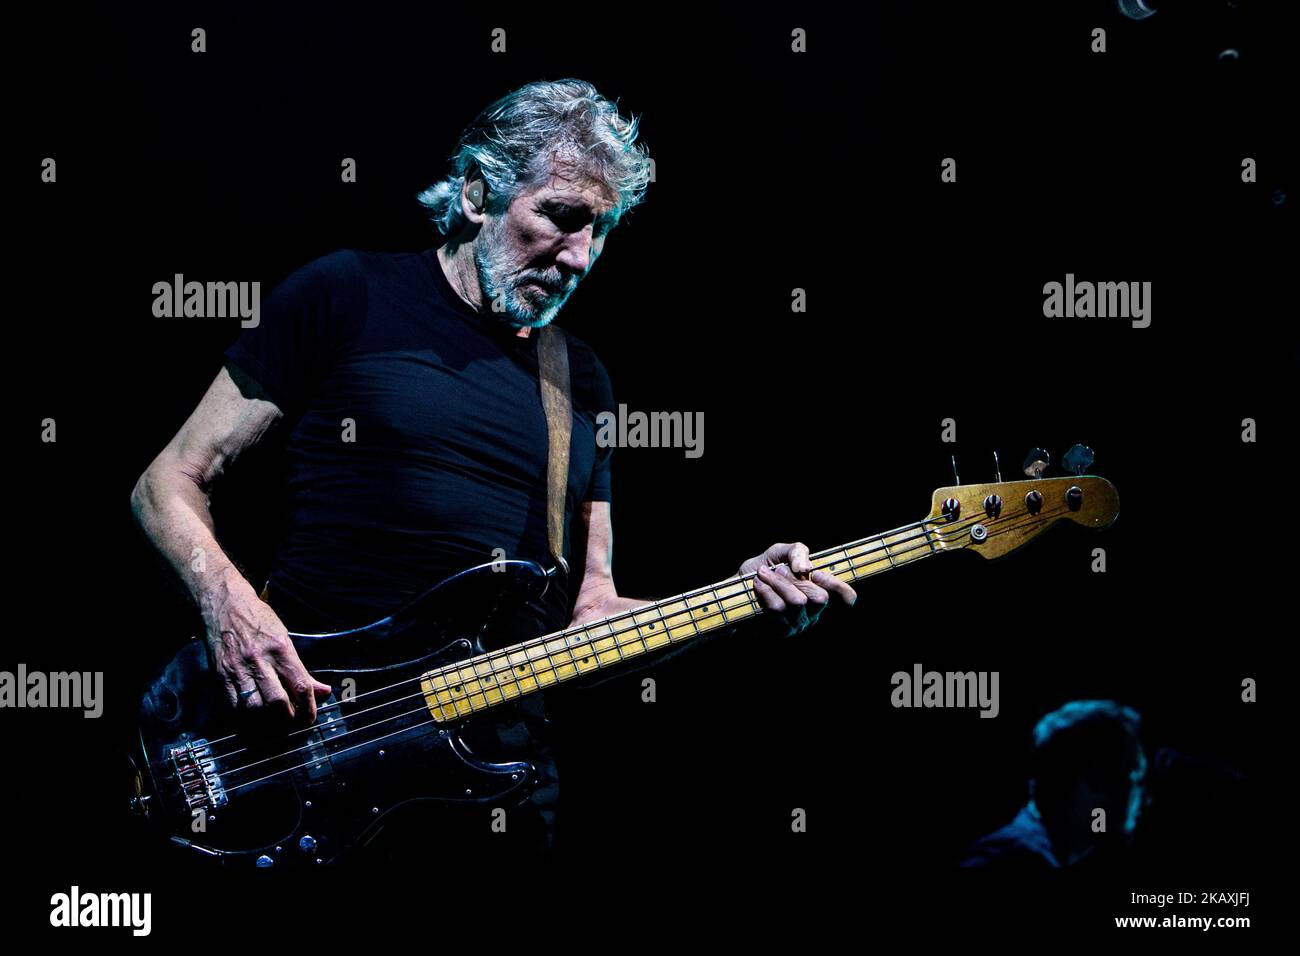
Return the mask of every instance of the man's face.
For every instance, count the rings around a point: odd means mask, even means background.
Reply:
[[[474,256],[479,283],[487,309],[500,297],[505,311],[493,313],[513,327],[542,327],[551,321],[599,256],[607,234],[617,221],[613,196],[596,181],[559,166],[541,186],[520,191],[502,216],[488,216],[479,234]]]

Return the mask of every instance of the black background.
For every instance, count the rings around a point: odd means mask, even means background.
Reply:
[[[424,5],[402,13],[318,5],[271,13],[227,4],[132,12],[116,22],[48,16],[15,25],[14,42],[29,64],[14,107],[10,381],[17,459],[10,464],[12,625],[0,667],[107,672],[104,719],[53,711],[5,711],[5,840],[27,875],[10,893],[14,925],[47,926],[49,894],[68,889],[153,891],[155,935],[181,931],[215,891],[245,910],[318,900],[319,885],[278,874],[268,895],[246,874],[180,886],[131,840],[120,754],[139,668],[194,632],[195,622],[134,530],[127,503],[132,484],[207,389],[238,322],[153,318],[151,284],[172,278],[261,280],[264,294],[295,267],[338,248],[421,249],[432,240],[413,195],[440,175],[459,129],[485,104],[530,79],[581,76],[642,120],[658,177],[560,317],[600,354],[629,409],[704,412],[704,457],[667,449],[622,449],[614,455],[615,575],[623,594],[656,598],[725,577],[773,541],[803,540],[817,550],[924,517],[933,487],[952,484],[952,453],[964,482],[992,480],[994,449],[1009,481],[1029,447],[1088,443],[1124,501],[1119,523],[1097,536],[1069,526],[996,563],[963,553],[868,580],[853,611],[832,607],[814,630],[778,647],[739,635],[657,669],[658,702],[642,704],[638,677],[561,698],[562,850],[553,861],[497,865],[493,898],[548,896],[547,869],[573,866],[575,899],[597,910],[614,872],[644,877],[652,893],[700,899],[702,888],[754,883],[792,899],[817,898],[868,924],[977,912],[990,939],[1044,912],[1068,916],[1055,933],[1112,927],[1132,891],[1255,889],[1273,817],[1263,794],[1285,687],[1270,663],[1289,626],[1278,553],[1290,522],[1284,485],[1295,340],[1283,256],[1293,257],[1291,156],[1284,138],[1283,24],[1261,4],[1202,4],[1132,24],[1105,3],[1072,3],[1067,11],[876,5],[853,17],[825,11],[475,13]],[[1023,800],[1028,731],[1045,711],[1076,697],[1115,697],[1145,713],[1149,749],[1165,745],[1240,768],[1247,781],[1148,845],[1139,869],[1083,891],[1062,879],[1028,886],[953,873],[953,858],[970,840],[1007,822]],[[255,576],[271,557],[277,454],[270,446],[244,461],[213,500],[221,540]],[[928,669],[1000,671],[1001,715],[891,708],[889,676],[918,662]],[[1152,324],[1043,318],[1042,285],[1070,273],[1085,281],[1152,281]],[[389,899],[410,874],[331,874],[334,888]],[[35,421],[56,419],[58,443],[35,442]],[[810,53],[789,53],[791,28],[807,28]],[[1242,678],[1259,679],[1261,703],[1240,702]],[[44,156],[58,159],[58,185],[37,180]],[[193,26],[207,28],[209,53],[189,53]],[[359,183],[339,182],[342,157],[357,159]],[[1258,160],[1259,183],[1240,182],[1242,157]],[[1108,52],[1089,52],[1093,26],[1108,29]],[[790,833],[791,808],[807,809],[808,833]],[[958,183],[940,183],[939,162],[957,158]],[[807,289],[808,313],[788,311],[794,287]],[[495,26],[507,29],[508,53],[489,52]],[[1259,442],[1240,441],[1245,417],[1258,421]],[[1107,573],[1089,571],[1096,546],[1107,549]],[[957,443],[940,441],[946,417],[957,420]]]

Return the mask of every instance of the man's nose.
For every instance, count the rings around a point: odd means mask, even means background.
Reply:
[[[590,269],[596,254],[593,250],[592,236],[593,232],[592,224],[588,223],[581,229],[566,236],[563,247],[557,257],[557,262],[568,271],[577,275],[579,279]]]

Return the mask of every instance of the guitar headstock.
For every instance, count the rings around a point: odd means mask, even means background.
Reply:
[[[1113,523],[1119,512],[1119,496],[1113,485],[1105,479],[1088,475],[1071,476],[953,486],[936,489],[933,493],[931,510],[924,523],[936,547],[945,550],[969,548],[988,558],[1000,557],[1016,549],[1058,522],[1068,520],[1089,528],[1102,529]]]

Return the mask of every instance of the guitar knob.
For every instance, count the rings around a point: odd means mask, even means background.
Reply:
[[[946,519],[951,522],[957,519],[960,513],[960,503],[958,499],[950,498],[945,500],[941,512]]]
[[[1024,474],[1031,478],[1041,478],[1043,473],[1050,464],[1050,454],[1042,448],[1032,448],[1028,454],[1022,467]]]
[[[984,509],[987,517],[992,518],[999,518],[1002,507],[1002,501],[999,495],[988,495],[984,501]]]
[[[1082,444],[1076,444],[1066,452],[1062,459],[1062,467],[1068,472],[1078,475],[1083,475],[1091,466],[1094,460],[1094,453],[1092,449]]]
[[[1031,515],[1036,515],[1041,511],[1043,504],[1043,496],[1038,490],[1032,490],[1026,496],[1025,501],[1026,507]]]

